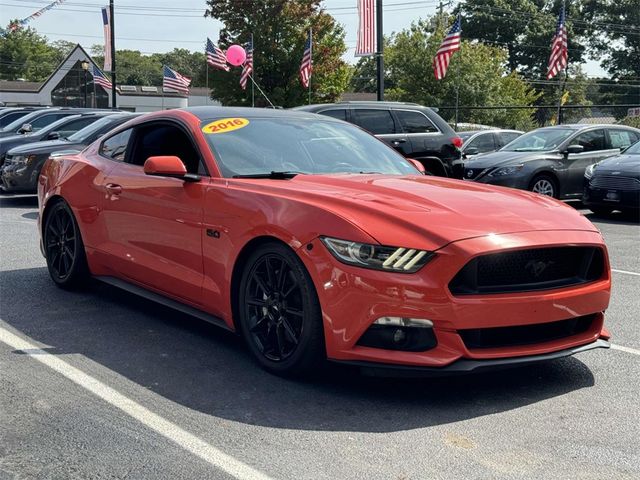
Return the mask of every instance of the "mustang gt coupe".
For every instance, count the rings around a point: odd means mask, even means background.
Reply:
[[[611,281],[607,250],[600,232],[574,209],[550,197],[501,187],[422,175],[415,163],[358,127],[339,120],[306,112],[216,107],[199,107],[146,114],[121,125],[80,152],[51,158],[45,164],[38,182],[40,244],[53,282],[64,289],[82,285],[90,276],[240,333],[259,365],[279,375],[302,375],[328,360],[359,366],[370,373],[400,375],[459,373],[548,360],[609,345],[603,315],[609,303]]]

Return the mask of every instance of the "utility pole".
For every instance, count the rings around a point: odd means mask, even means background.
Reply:
[[[384,65],[383,52],[384,48],[383,41],[383,0],[376,0],[376,19],[377,41],[377,101],[384,101]]]
[[[112,109],[117,109],[116,84],[116,59],[115,36],[115,30],[114,23],[115,25],[114,6],[114,0],[110,0],[109,3],[110,27],[111,49],[111,62],[112,70],[111,75],[112,79]]]

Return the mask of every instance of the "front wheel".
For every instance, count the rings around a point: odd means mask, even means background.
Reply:
[[[70,208],[64,201],[60,201],[52,206],[46,217],[43,234],[43,240],[47,265],[50,276],[56,285],[65,289],[71,289],[81,285],[90,277],[84,247],[78,225]]]
[[[558,190],[554,179],[548,175],[537,175],[531,182],[529,186],[529,190],[535,193],[552,197],[557,198]]]
[[[260,246],[251,256],[247,262],[241,278],[238,309],[240,330],[250,350],[262,367],[273,373],[286,376],[292,376],[308,373],[320,364],[325,357],[325,351],[321,310],[314,286],[304,266],[292,250],[282,244],[271,243]]]

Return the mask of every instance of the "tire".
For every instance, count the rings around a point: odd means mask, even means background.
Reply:
[[[60,201],[51,206],[47,214],[43,234],[43,241],[48,270],[52,279],[57,286],[67,290],[71,290],[85,285],[90,276],[84,246],[78,226],[72,211],[66,202]]]
[[[595,215],[600,216],[606,216],[610,215],[613,211],[613,209],[612,208],[604,207],[590,206],[589,208]]]
[[[259,246],[247,260],[241,277],[238,303],[239,329],[251,352],[260,365],[269,372],[283,376],[299,376],[307,374],[319,367],[326,357],[321,310],[313,282],[301,261],[287,246],[274,242]]]
[[[541,174],[533,178],[529,185],[529,190],[536,193],[553,197],[558,199],[558,188],[556,180],[549,175]]]

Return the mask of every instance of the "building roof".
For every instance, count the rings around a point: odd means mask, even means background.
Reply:
[[[0,80],[0,91],[4,91],[31,92],[38,92],[44,83],[42,82],[13,81]]]

